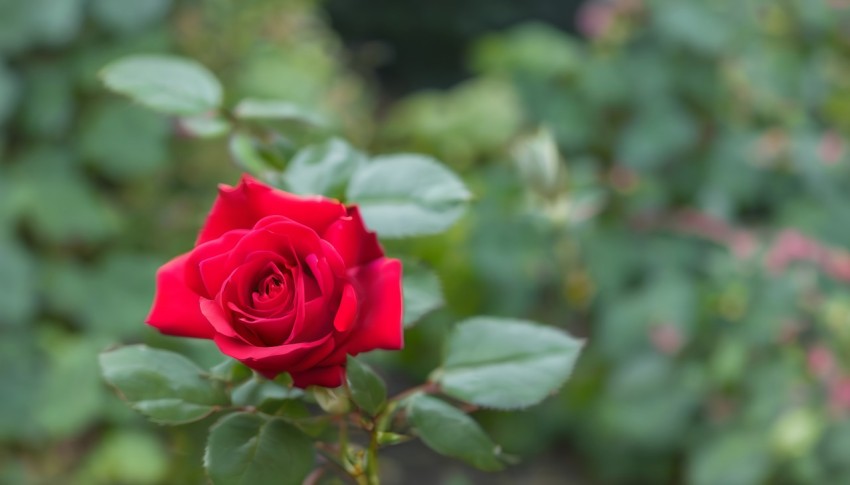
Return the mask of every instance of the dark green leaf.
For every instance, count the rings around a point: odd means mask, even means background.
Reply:
[[[124,58],[109,64],[101,72],[101,77],[108,88],[122,94],[151,109],[173,115],[197,115],[217,109],[222,102],[222,88],[215,76],[203,66],[195,61],[174,56],[160,55],[136,55]]]
[[[242,363],[232,358],[226,358],[228,359],[216,365],[210,369],[210,376],[217,379],[229,382],[240,382],[252,376],[252,371]]]
[[[581,342],[556,329],[524,321],[489,317],[475,317],[458,324],[448,337],[447,354],[438,379],[447,395],[483,406],[502,409],[515,409],[537,404],[560,387],[570,374],[581,349]]]
[[[360,362],[352,356],[348,357],[346,374],[352,399],[358,407],[373,416],[377,415],[381,410],[385,404],[387,393],[386,387],[382,379],[367,365]]]
[[[464,212],[471,195],[462,181],[450,170],[432,158],[423,155],[409,154],[399,154],[377,157],[372,162],[362,166],[354,173],[347,189],[347,196],[350,201],[360,205],[361,212],[368,226],[384,237],[399,237],[434,234],[444,231],[457,221]]]
[[[29,252],[16,243],[0,240],[0,275],[4,275],[0,280],[0,328],[5,324],[22,325],[35,313],[37,307],[37,284],[35,263]]]
[[[95,20],[103,27],[111,32],[119,34],[127,34],[137,32],[165,17],[171,7],[171,0],[147,0],[143,1],[129,0],[91,0],[91,13]]]
[[[438,399],[422,395],[411,398],[408,409],[410,421],[425,444],[438,453],[460,459],[476,467],[486,471],[497,471],[503,469],[503,464],[498,458],[500,451],[474,420],[458,409]]]
[[[247,406],[249,405],[258,407],[269,401],[278,400],[294,399],[303,396],[303,391],[297,388],[287,388],[275,382],[259,376],[254,377],[233,388],[231,396],[234,404],[238,406]]]
[[[314,467],[314,454],[312,441],[300,431],[281,419],[263,417],[254,414],[236,413],[223,418],[211,428],[204,459],[204,464],[213,485],[236,485],[240,484],[261,485],[299,485]]]
[[[222,383],[205,378],[203,370],[181,355],[172,352],[150,348],[143,345],[133,345],[102,353],[100,357],[101,368],[105,379],[118,390],[133,408],[146,415],[156,422],[172,424],[186,423],[203,418],[227,403],[227,398]]]

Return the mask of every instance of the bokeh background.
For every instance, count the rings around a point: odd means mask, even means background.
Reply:
[[[850,483],[850,86],[850,1],[840,0],[193,0],[0,0],[0,484],[204,484],[200,461],[207,422],[171,429],[152,426],[126,408],[100,381],[95,355],[109,345],[141,341],[186,353],[207,366],[222,359],[208,343],[161,338],[142,324],[152,297],[156,266],[190,246],[220,183],[238,179],[224,142],[183,138],[170,121],[105,93],[95,75],[106,62],[134,52],[173,52],[197,58],[223,79],[231,95],[283,98],[326,113],[355,145],[373,152],[401,150],[434,154],[463,175],[477,196],[471,212],[447,235],[388,244],[389,252],[403,247],[438,269],[448,304],[408,333],[405,352],[376,357],[396,387],[421,381],[438,362],[442,334],[453,322],[472,314],[516,316],[565,328],[589,341],[571,382],[543,405],[520,413],[477,413],[489,432],[522,463],[503,475],[484,475],[406,443],[385,456],[387,482],[442,484],[674,484],[725,485]],[[562,153],[558,170],[543,177],[514,147],[542,127],[549,129]]]

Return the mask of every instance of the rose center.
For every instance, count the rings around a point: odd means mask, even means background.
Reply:
[[[287,290],[287,284],[284,277],[280,273],[276,272],[263,278],[257,286],[254,296],[256,301],[265,301],[274,299]]]

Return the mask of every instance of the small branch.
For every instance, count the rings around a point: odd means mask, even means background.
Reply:
[[[402,392],[391,398],[390,397],[390,401],[399,401],[417,393],[422,392],[426,394],[432,394],[440,391],[439,384],[432,382],[427,382],[421,385],[413,387]]]
[[[378,431],[373,428],[370,432],[370,440],[367,457],[366,458],[366,474],[369,485],[380,485],[379,469],[378,464]]]

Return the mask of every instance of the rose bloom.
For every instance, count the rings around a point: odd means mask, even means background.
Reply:
[[[347,356],[376,349],[398,350],[403,347],[401,271],[400,261],[386,257],[374,233],[367,231],[357,207],[322,197],[300,197],[269,187],[245,175],[237,187],[222,186],[193,250],[166,263],[157,272],[157,291],[147,322],[165,334],[214,340],[221,351],[269,378],[288,371],[299,388],[311,385],[334,387],[342,384]]]

